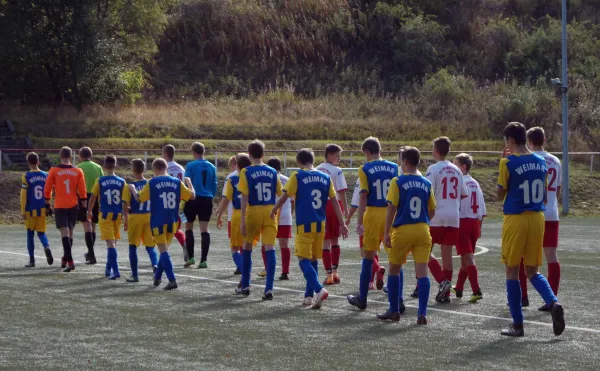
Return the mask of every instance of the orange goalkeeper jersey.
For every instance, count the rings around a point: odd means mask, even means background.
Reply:
[[[44,197],[48,202],[51,198],[53,189],[55,193],[54,208],[67,209],[77,206],[79,199],[87,199],[87,194],[85,180],[82,170],[71,165],[60,165],[50,169],[44,190]]]

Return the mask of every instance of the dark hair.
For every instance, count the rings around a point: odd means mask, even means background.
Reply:
[[[447,156],[450,150],[451,142],[449,138],[445,136],[444,136],[436,138],[433,142],[433,145],[436,151],[442,156]]]
[[[158,158],[154,160],[152,164],[153,169],[160,171],[166,170],[167,168],[167,164],[165,160],[161,158]]]
[[[262,158],[264,155],[265,144],[261,141],[257,139],[257,140],[252,141],[248,146],[248,152],[253,158],[258,159]]]
[[[193,152],[199,155],[204,155],[205,151],[205,147],[202,143],[198,142],[196,142],[192,144],[191,149]]]
[[[304,165],[313,164],[314,162],[314,152],[309,148],[305,148],[300,150],[299,150],[296,157],[298,163]]]
[[[533,127],[526,132],[527,136],[527,139],[533,143],[533,145],[538,146],[543,146],[545,141],[545,132],[543,128],[541,127]]]
[[[91,148],[87,146],[80,148],[79,152],[79,156],[84,159],[89,159],[91,158],[93,154]]]
[[[473,163],[473,159],[472,159],[471,155],[470,155],[466,153],[461,153],[457,155],[456,154],[455,159],[462,165],[466,165],[467,171],[470,171]]]
[[[399,153],[399,154],[401,161],[406,161],[412,166],[418,166],[420,162],[420,151],[415,147],[407,146],[402,148],[401,149]]]
[[[281,160],[277,157],[273,157],[268,160],[267,165],[271,167],[279,172],[281,171]]]
[[[34,152],[29,152],[26,157],[28,164],[35,165],[37,165],[39,162],[39,158],[38,154]]]
[[[66,146],[65,146],[63,147],[62,147],[59,154],[60,158],[65,159],[71,159],[72,157],[72,149]]]
[[[238,153],[235,158],[237,163],[237,167],[239,171],[251,165],[251,161],[248,154],[244,153]]]
[[[503,134],[506,139],[512,138],[516,145],[525,145],[527,141],[527,134],[525,126],[521,123],[517,122],[510,122],[505,128]]]
[[[371,136],[365,139],[362,144],[361,150],[369,152],[371,154],[379,154],[381,151],[381,146],[379,140],[376,138]]]
[[[342,147],[336,144],[328,144],[325,148],[325,159],[327,159],[327,156],[330,154],[340,153],[343,151]]]
[[[115,156],[111,155],[107,155],[104,160],[104,167],[107,169],[114,169],[116,166],[117,161]]]
[[[131,161],[132,165],[132,171],[137,174],[144,173],[146,168],[146,164],[142,159],[138,158],[136,159],[134,159]]]
[[[172,160],[173,159],[175,154],[175,150],[176,150],[174,146],[170,144],[166,145],[162,148],[162,150],[163,154],[167,156],[168,158]]]

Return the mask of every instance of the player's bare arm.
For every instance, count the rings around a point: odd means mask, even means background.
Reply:
[[[195,198],[195,190],[192,183],[190,178],[189,177],[185,177],[184,184],[192,193],[189,199],[190,200],[194,200]]]
[[[129,210],[129,205],[128,203],[124,201],[122,204],[123,224],[123,230],[126,231],[128,230],[128,226]]]
[[[344,240],[348,238],[349,232],[348,228],[344,222],[344,216],[338,201],[336,197],[330,200],[332,200],[332,204],[337,217],[340,224],[340,233],[342,236]]]
[[[246,219],[245,221],[246,212],[248,204],[248,195],[246,195],[242,194],[241,199],[241,216],[242,214],[240,226],[241,232],[244,237],[246,236]]]
[[[503,201],[505,197],[507,190],[499,186],[498,186],[496,190],[497,200],[499,201]]]
[[[270,218],[274,220],[277,213],[277,212],[289,198],[288,194],[284,191],[282,195],[276,203],[272,209],[270,214]]]
[[[97,196],[93,194],[92,194],[90,198],[90,205],[94,205],[95,201],[96,203]],[[93,215],[91,208],[90,210],[87,210],[88,221],[89,220],[91,220]],[[82,205],[82,207],[85,207],[85,205]]]
[[[384,243],[386,247],[391,248],[391,227],[395,216],[397,211],[397,206],[393,205],[392,203],[388,203],[387,209],[385,226],[384,231]]]
[[[337,192],[337,199],[341,201],[343,212],[344,217],[347,218],[349,213],[346,195],[346,190],[341,190]],[[343,221],[340,222],[343,224],[345,224],[341,222]]]
[[[217,229],[221,230],[223,226],[222,218],[225,208],[226,210],[228,206],[230,201],[226,198],[228,197],[223,197],[219,206],[216,217],[217,219]]]
[[[428,215],[430,220],[435,216],[435,209],[429,209],[428,211]]]
[[[358,216],[356,231],[359,235],[363,235],[364,231],[363,221],[364,219],[364,214],[366,209],[368,193],[366,192],[361,192],[359,201]]]
[[[139,194],[138,193],[134,185],[132,184],[128,184],[129,190],[130,191],[133,198],[138,202],[140,202]]]

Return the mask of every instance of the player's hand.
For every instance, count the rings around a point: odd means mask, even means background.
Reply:
[[[45,205],[46,211],[46,216],[48,217],[53,215],[53,210],[50,205],[51,204],[47,204]]]
[[[220,215],[217,219],[217,225],[216,225],[218,230],[222,230],[223,226],[223,222],[221,218],[221,217]]]
[[[21,216],[24,222],[26,219],[26,213],[22,213]]]
[[[87,220],[90,221],[92,220],[93,214],[91,210],[88,210],[87,213]]]
[[[510,150],[506,147],[503,149],[502,158],[505,158],[511,155],[511,154]]]
[[[347,226],[346,225],[342,225],[340,228],[340,233],[344,240],[346,240],[348,238],[349,234],[349,230]]]
[[[271,210],[270,217],[272,220],[276,220],[275,219],[277,213],[277,210],[274,208]]]
[[[129,189],[132,194],[137,194],[137,191],[134,185],[132,184],[128,184]]]
[[[245,221],[242,221],[240,227],[242,236],[244,236],[244,238],[247,234],[246,228]]]
[[[346,226],[349,226],[351,224],[351,220],[350,218],[346,218],[345,223]]]
[[[128,229],[128,220],[126,217],[123,222],[123,229],[125,233]]]
[[[356,232],[359,236],[363,236],[364,234],[364,226],[361,224],[357,224],[356,228]]]
[[[384,240],[384,244],[387,248],[391,248],[392,246],[391,241],[391,237],[388,232],[388,234],[385,235]]]

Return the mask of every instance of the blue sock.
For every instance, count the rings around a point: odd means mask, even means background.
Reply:
[[[430,292],[430,285],[431,285],[429,277],[422,277],[417,279],[418,289],[419,287],[418,294],[419,305],[418,312],[418,316],[423,315],[427,316],[427,309]]]
[[[242,288],[246,288],[250,287],[250,278],[252,266],[252,251],[250,250],[245,250],[244,248],[242,255]]]
[[[48,248],[49,246],[49,242],[47,237],[45,233],[43,232],[38,232],[37,234],[39,239],[41,243],[44,248]]]
[[[265,292],[273,290],[274,283],[274,279],[276,268],[276,254],[274,249],[265,252],[266,256],[266,271],[267,275],[266,277]]]
[[[157,262],[157,267],[156,271],[154,275],[154,279],[157,280],[162,280],[162,275],[164,271],[163,260],[162,258],[159,258]]]
[[[322,287],[318,280],[317,274],[314,267],[309,259],[303,258],[299,263],[301,269],[307,283],[307,289],[305,293],[305,297],[309,296],[313,296],[313,292],[320,292]]]
[[[315,276],[317,280],[316,281],[318,285],[317,289],[313,287],[313,289],[315,293],[319,293],[323,287],[321,283],[318,279],[318,260],[314,260],[316,261],[311,261],[311,264],[315,271]]]
[[[162,261],[162,265],[168,280],[173,282],[176,278],[174,274],[174,272],[172,262],[168,251],[165,251],[160,254],[160,258]]]
[[[362,266],[360,275],[359,288],[359,297],[362,302],[367,300],[368,291],[372,273],[372,269],[373,259],[362,258]]]
[[[399,292],[399,301],[403,301],[403,292],[404,274],[404,270],[402,269],[400,270],[399,279],[399,288],[398,286]],[[389,288],[388,289],[389,291]]]
[[[395,313],[399,312],[399,296],[400,290],[399,288],[400,280],[399,276],[389,275],[387,280],[388,288],[388,292],[389,308],[390,312]]]
[[[35,249],[34,240],[34,231],[28,229],[27,232],[27,248],[30,259],[30,260],[34,260],[34,247]]]
[[[150,260],[151,264],[153,267],[158,265],[158,255],[155,248],[153,247],[146,247],[146,250]]]
[[[550,305],[555,302],[558,302],[558,300],[550,286],[548,280],[541,274],[539,273],[531,278],[530,282],[542,297],[546,304]]]
[[[111,257],[110,249],[108,249],[107,254],[107,260],[105,268],[105,276],[108,277],[111,275],[111,262],[110,255]]]
[[[232,258],[235,264],[237,270],[242,271],[242,257],[240,253],[236,251],[237,252],[232,252]]]
[[[120,275],[117,259],[117,252],[116,248],[110,248],[107,250],[111,250],[113,251],[112,255],[111,266],[113,276],[115,276],[119,277]]]
[[[133,279],[138,277],[138,262],[137,247],[134,245],[129,245],[129,258],[132,275]]]
[[[523,324],[524,316],[522,310],[522,306],[521,289],[519,280],[512,280],[506,279],[507,297],[510,311],[513,319],[513,324]]]

